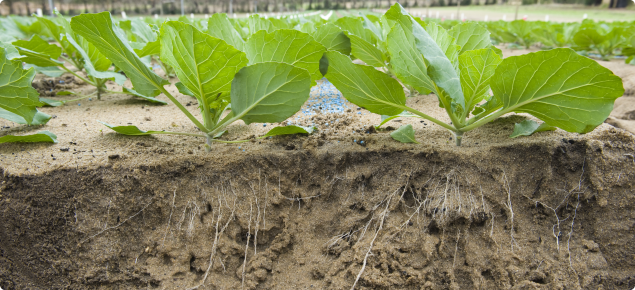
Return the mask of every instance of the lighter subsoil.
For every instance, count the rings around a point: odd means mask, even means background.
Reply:
[[[59,144],[0,144],[1,187],[0,192],[0,285],[4,289],[185,289],[201,285],[199,289],[350,289],[363,267],[356,289],[632,289],[635,285],[635,147],[635,114],[635,67],[614,61],[601,63],[623,78],[627,94],[618,100],[612,118],[589,134],[579,135],[557,130],[514,139],[508,138],[515,123],[531,116],[512,114],[466,134],[461,147],[456,147],[450,133],[436,125],[416,119],[391,120],[386,131],[373,131],[371,125],[379,123],[380,117],[350,104],[350,113],[318,116],[304,122],[320,128],[314,135],[256,139],[275,124],[232,124],[224,140],[252,139],[252,143],[216,144],[206,154],[202,138],[163,135],[139,137],[121,136],[97,123],[96,119],[116,125],[134,124],[145,130],[198,131],[174,105],[155,106],[121,95],[41,110],[56,117],[42,128],[25,128],[3,120],[1,134],[18,134],[49,130],[58,135]],[[449,123],[433,95],[409,98],[407,104]],[[413,124],[419,144],[403,144],[390,139],[390,130],[405,124]],[[63,87],[47,85],[48,78],[37,77],[36,86],[41,91],[68,89],[90,93],[90,88],[67,77]],[[197,100],[179,94],[173,86],[170,91],[197,116]],[[507,56],[528,51],[504,51]]]

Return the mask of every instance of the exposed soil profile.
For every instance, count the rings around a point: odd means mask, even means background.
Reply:
[[[375,289],[631,289],[635,288],[635,135],[605,123],[589,134],[579,135],[558,130],[515,139],[508,138],[515,123],[531,116],[515,113],[466,134],[461,147],[456,147],[444,128],[415,119],[389,121],[386,130],[374,131],[370,125],[379,123],[379,117],[352,106],[344,113],[302,118],[320,128],[314,135],[254,139],[273,126],[235,124],[223,138],[230,140],[252,138],[252,142],[237,144],[214,144],[211,153],[204,153],[203,140],[183,136],[130,137],[113,134],[94,120],[120,124],[133,123],[144,129],[176,129],[195,132],[174,106],[150,106],[123,96],[108,96],[99,101],[42,110],[56,116],[45,128],[58,134],[60,144],[5,144],[0,147],[0,288],[6,289],[191,289],[328,289]],[[408,98],[408,105],[446,121],[434,95]],[[413,124],[419,144],[402,144],[390,139],[389,132],[403,124]],[[7,131],[17,133],[12,123],[1,123]],[[189,97],[180,95],[179,100],[186,104]],[[630,117],[627,109],[615,112]],[[196,114],[195,103],[188,107]]]

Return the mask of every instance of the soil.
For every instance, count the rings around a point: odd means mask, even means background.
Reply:
[[[59,144],[3,144],[0,148],[1,183],[0,196],[0,284],[3,289],[186,289],[197,286],[201,289],[350,289],[357,279],[356,289],[633,289],[635,279],[635,135],[605,123],[586,136],[557,130],[514,139],[508,138],[515,122],[532,117],[514,113],[464,135],[462,147],[456,147],[450,133],[436,125],[415,119],[391,120],[386,130],[373,130],[371,125],[379,123],[379,117],[349,103],[346,113],[292,117],[301,124],[318,126],[318,132],[309,136],[289,136],[255,139],[276,124],[234,124],[223,138],[230,140],[251,138],[252,142],[237,144],[213,144],[211,152],[206,153],[201,138],[165,135],[137,137],[116,135],[95,120],[118,125],[134,124],[145,130],[197,131],[174,105],[155,106],[118,94],[41,110],[56,117],[43,128],[25,128],[2,120],[2,134],[50,130],[59,136]],[[621,122],[632,120],[635,67],[613,62],[600,62],[622,77],[630,95],[618,99],[612,118]],[[448,122],[433,95],[409,98],[407,104]],[[413,124],[419,144],[402,144],[391,139],[389,131],[403,124]],[[171,89],[180,100],[197,116],[196,101]],[[89,93],[91,88],[75,83],[74,90]]]

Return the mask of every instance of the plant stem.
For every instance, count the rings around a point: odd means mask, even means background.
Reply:
[[[452,111],[451,102],[447,104],[446,100],[442,94],[438,93],[443,91],[439,89],[439,88],[434,82],[435,90],[433,91],[438,98],[440,103],[442,103],[447,113],[451,120],[453,125],[453,129],[449,129],[452,131],[457,131],[455,130],[459,128],[464,125],[463,124]]]
[[[209,134],[209,130],[197,119],[173,96],[166,90],[161,86],[160,85],[159,90],[169,98],[186,116],[202,131]]]
[[[61,58],[70,63],[74,65],[77,69],[81,70],[81,68],[80,64],[75,61],[74,59],[70,59],[66,57],[62,56],[61,57]],[[62,47],[63,49],[63,46]]]
[[[94,83],[97,89],[97,96],[98,100],[101,100],[101,96],[103,91],[103,84],[100,80],[95,78],[91,76],[89,76],[90,80]]]
[[[163,131],[159,131],[152,134],[164,134],[177,135],[181,135],[199,137],[206,137],[206,135],[202,134],[191,133],[179,132]]]
[[[211,150],[211,146],[213,139],[213,137],[211,135],[207,134],[206,137],[206,141],[205,148],[206,152],[210,152]]]
[[[64,66],[61,66],[62,69],[72,74],[83,81],[91,85],[96,86],[95,83],[92,82],[83,77],[80,76],[74,72]]]
[[[449,130],[453,132],[457,131],[457,129],[450,125],[437,119],[413,109],[403,105],[403,109],[416,115],[424,119],[426,119]]]
[[[215,125],[211,130],[212,131],[208,133],[211,135],[214,135],[221,131],[228,125],[239,119],[240,117],[233,116],[233,112],[230,112],[227,116],[217,123]]]
[[[488,116],[477,121],[467,126],[460,128],[459,131],[466,132],[472,130],[492,121],[493,120],[505,114],[510,112],[512,110],[500,110],[498,111],[493,113]]]
[[[94,92],[88,95],[85,95],[79,98],[68,100],[60,101],[64,104],[68,102],[77,101],[88,98],[96,93],[97,92]]]
[[[456,146],[461,146],[461,143],[464,132],[458,131],[456,131],[454,132],[455,136]]]
[[[214,139],[210,139],[214,142],[227,143],[243,143],[251,141],[250,139],[246,140],[240,140],[230,141]]]
[[[103,92],[106,92],[116,94],[128,94],[122,91],[120,92],[118,91],[113,91],[105,88],[104,87]]]

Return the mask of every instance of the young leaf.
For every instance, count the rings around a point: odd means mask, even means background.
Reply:
[[[528,113],[542,120],[550,126],[555,126],[570,132],[587,133],[605,121],[612,109],[615,99],[623,95],[624,91],[621,79],[595,61],[579,55],[571,49],[565,48],[560,48],[547,51],[542,51],[504,59],[497,69],[491,81],[491,85],[494,96],[502,101],[503,109],[495,115],[501,115],[507,112],[521,112]]]
[[[271,24],[274,31],[276,30],[283,29],[292,29],[293,27],[292,23],[287,20],[288,19],[282,19],[271,18],[267,19]]]
[[[160,53],[160,40],[158,39],[156,40],[151,42],[147,42],[142,49],[134,49],[135,53],[141,58],[152,55],[159,55]]]
[[[80,46],[70,34],[66,34],[67,40],[76,50],[82,57],[84,62],[84,68],[88,74],[96,78],[103,79],[108,79],[113,78],[115,82],[121,85],[125,82],[127,78],[121,74],[111,71],[98,71],[93,63],[93,59],[97,61],[97,63],[101,69],[109,69],[111,62],[106,59],[102,54],[98,52],[93,45],[85,41],[85,47],[93,50],[94,54],[92,60],[90,56],[84,49],[84,47]]]
[[[404,83],[413,87],[420,92],[424,93],[432,91],[436,92],[436,87],[434,83],[427,74],[427,66],[422,54],[416,47],[414,37],[410,32],[405,31],[401,25],[395,25],[386,37],[387,49],[390,55],[390,63],[395,74]]]
[[[548,131],[552,131],[557,128],[550,126],[545,123],[539,124],[532,120],[527,119],[520,123],[516,123],[514,127],[513,133],[508,137],[515,138],[521,136],[529,136],[537,132]]]
[[[8,37],[0,35],[0,48],[2,48],[5,50],[6,58],[10,60],[13,59],[21,58],[23,57],[15,47],[11,43],[16,40],[15,39]]]
[[[427,72],[438,88],[444,91],[436,93],[443,100],[447,94],[451,100],[461,108],[465,108],[465,102],[459,78],[454,66],[450,59],[446,55],[446,51],[451,50],[449,47],[454,44],[448,44],[448,49],[443,51],[441,44],[437,44],[430,34],[417,22],[397,3],[384,14],[388,20],[396,21],[397,25],[401,25],[404,31],[411,33],[415,40],[416,47],[429,64],[427,67]],[[436,37],[440,40],[445,38],[442,33],[438,33]],[[449,104],[449,100],[444,100]]]
[[[50,35],[62,48],[63,52],[70,56],[75,52],[75,51],[71,44],[67,40],[65,35],[68,33],[74,34],[70,28],[66,19],[56,11],[55,12],[58,17],[59,23],[54,23],[51,19],[44,17],[37,17],[39,23],[41,23],[42,31],[46,34]]]
[[[28,124],[26,120],[21,116],[1,108],[0,109],[0,118],[2,118],[18,124],[29,125],[44,125],[53,117],[40,111],[37,111],[30,124]]]
[[[39,37],[39,36],[35,35],[29,40],[17,40],[12,43],[24,57],[19,59],[23,62],[41,67],[58,66],[64,64],[57,60],[61,54],[61,48],[55,44],[50,44]]]
[[[266,31],[260,31],[252,35],[245,44],[245,52],[249,60],[249,64],[264,62],[281,62],[305,69],[310,73],[313,83],[322,78],[319,68],[319,62],[326,50],[321,44],[317,42],[308,34],[295,30],[281,29],[268,34]]]
[[[466,109],[465,114],[469,113],[473,109],[475,105],[482,101],[484,97],[488,92],[490,88],[489,83],[497,67],[502,60],[491,48],[484,48],[486,49],[471,50],[464,53],[459,56],[461,82],[466,102]]]
[[[511,34],[515,36],[515,41],[521,45],[525,46],[525,48],[529,48],[534,41],[534,36],[532,32],[532,27],[530,23],[526,21],[522,20],[515,20],[509,23],[508,30]]]
[[[29,135],[17,136],[11,135],[7,135],[0,137],[0,143],[14,143],[18,142],[23,143],[34,143],[39,142],[54,143],[58,143],[57,136],[49,131],[41,131],[37,133]]]
[[[46,98],[40,98],[39,100],[46,106],[55,107],[61,106],[65,103],[59,101]]]
[[[306,22],[304,23],[298,27],[296,27],[296,29],[305,33],[310,34],[314,32],[316,28],[316,23],[312,22]]]
[[[370,111],[370,112],[382,115],[396,115],[403,112],[406,100],[401,84],[396,80],[372,67],[368,66],[353,64],[348,57],[335,51],[330,51],[325,54],[329,61],[329,68],[326,77],[337,89],[341,91],[344,97],[353,103]]]
[[[216,13],[211,16],[208,20],[208,29],[207,33],[212,36],[224,40],[228,44],[241,51],[243,51],[244,45],[244,41],[241,36],[228,19],[226,14],[222,13]]]
[[[196,97],[194,93],[187,88],[182,82],[177,82],[175,85],[178,90],[181,94],[186,95],[192,97]]]
[[[0,19],[0,27],[2,27],[2,31],[3,33],[16,39],[22,39],[27,37],[27,36],[16,24],[11,18],[7,17],[3,17],[1,18]]]
[[[167,105],[167,102],[160,100],[155,97],[151,97],[143,95],[135,91],[135,90],[124,87],[122,87],[122,93],[138,97],[143,99],[149,102],[161,105]]]
[[[381,122],[380,124],[375,126],[376,129],[378,129],[385,124],[390,121],[397,118],[402,117],[418,117],[406,111],[403,111],[403,112],[397,115],[391,116],[385,115],[381,115]]]
[[[135,54],[118,27],[114,26],[109,11],[95,14],[83,14],[72,18],[71,25],[74,32],[80,35],[95,46],[100,52],[115,64],[115,66],[124,71],[131,81],[136,91],[143,95],[153,97],[160,93],[159,88],[170,83],[157,75],[143,63],[139,57]]]
[[[139,19],[131,19],[131,30],[133,34],[134,34],[136,38],[136,42],[144,43],[153,42],[157,40],[157,33],[153,31],[150,25]]]
[[[467,51],[480,49],[487,48],[491,46],[490,32],[486,28],[479,24],[475,22],[465,22],[454,26],[449,30],[449,34],[456,39],[456,44],[460,46],[460,50],[459,55]]]
[[[34,68],[36,72],[41,73],[47,76],[52,77],[58,77],[62,75],[65,71],[56,66],[44,67],[40,67],[35,65],[29,64],[25,64],[24,67],[26,69],[33,67]]]
[[[169,134],[172,132],[160,131],[144,131],[133,125],[121,126],[116,126],[100,121],[98,121],[98,122],[115,131],[118,133],[125,135],[138,136],[157,134]]]
[[[394,139],[400,142],[405,143],[415,143],[420,144],[415,139],[413,126],[409,124],[407,125],[403,125],[401,126],[396,130],[390,133],[390,136]]]
[[[362,18],[354,17],[346,16],[348,17],[343,17],[336,20],[335,24],[344,30],[346,30],[348,35],[354,35],[362,39],[371,44],[375,42],[372,32],[366,29],[365,29]]]
[[[22,67],[21,59],[15,60],[9,60],[5,57],[6,53],[4,49],[0,49],[0,62],[2,69],[0,72],[0,108],[17,115],[23,118],[27,124],[32,124],[37,111],[36,107],[43,105],[39,100],[39,93],[31,86],[35,73],[34,69],[23,70]]]
[[[201,32],[191,25],[175,21],[163,23],[161,30],[161,58],[164,62],[173,67],[182,84],[186,88],[197,98],[204,108],[215,108],[219,105],[209,106],[218,99],[221,93],[230,91],[233,77],[248,62],[246,54],[229,45],[224,41]]]
[[[443,53],[456,69],[458,68],[458,57],[460,49],[461,49],[459,45],[457,45],[456,40],[451,34],[441,26],[434,23],[429,23],[425,28],[425,30]],[[425,58],[428,54],[423,54]]]
[[[252,35],[261,30],[264,30],[268,32],[273,32],[275,29],[271,23],[271,22],[266,19],[262,18],[259,15],[255,14],[257,15],[252,15],[248,18],[247,25],[248,30],[251,35],[252,33]]]
[[[315,40],[323,45],[328,50],[332,50],[337,51],[348,56],[351,52],[351,44],[349,39],[342,30],[338,27],[331,23],[327,23],[318,27],[316,31],[312,35]]]
[[[283,121],[297,112],[310,96],[310,75],[306,70],[283,63],[264,62],[252,65],[243,68],[237,73],[232,82],[231,99],[231,108],[234,119],[242,119],[247,125],[253,122],[262,123],[274,123]]]
[[[291,126],[277,127],[273,128],[264,135],[258,138],[263,138],[273,136],[285,135],[296,134],[310,134],[316,129],[313,126],[309,127],[298,126],[290,125]]]
[[[573,39],[576,45],[578,45],[580,49],[584,49],[591,50],[598,46],[605,41],[605,37],[601,35],[594,29],[581,29],[574,35]]]
[[[385,67],[385,58],[382,52],[370,43],[363,39],[357,36],[353,35],[348,35],[351,45],[351,54],[356,57],[363,61],[367,64],[374,67]]]
[[[362,16],[363,20],[363,27],[368,30],[372,32],[375,37],[380,41],[378,42],[383,42],[385,38],[384,38],[380,27],[376,27],[378,26],[369,18],[373,17],[378,18],[376,16],[369,14]]]

